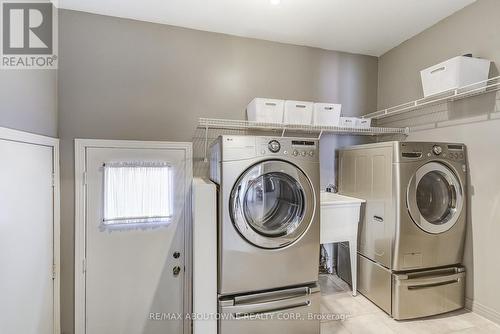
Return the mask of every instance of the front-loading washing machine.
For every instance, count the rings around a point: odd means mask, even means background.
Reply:
[[[233,321],[219,320],[219,330],[221,334],[232,333],[299,333],[306,334],[319,333],[319,321],[283,321],[276,319],[261,320],[259,316],[285,317],[289,314],[301,314],[307,319],[309,314],[319,314],[318,261],[319,255],[319,149],[317,140],[278,137],[234,136],[220,136],[211,147],[211,178],[218,186],[218,219],[218,288],[220,313],[231,317]],[[253,316],[258,321],[251,321]]]
[[[466,223],[466,199],[467,177],[466,148],[463,144],[412,142],[384,142],[350,147],[339,152],[339,181],[341,193],[365,199],[366,205],[360,226],[358,252],[358,290],[396,319],[407,319],[433,315],[464,307],[465,270],[461,265],[464,247]]]
[[[466,150],[463,144],[403,142],[398,145],[399,151],[395,158],[396,185],[399,191],[398,214],[399,221],[395,233],[394,246],[393,271],[406,271],[416,269],[440,267],[462,263],[466,224],[466,195],[467,179]]]

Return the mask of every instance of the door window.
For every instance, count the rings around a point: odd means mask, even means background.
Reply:
[[[429,162],[418,169],[409,182],[407,193],[407,204],[410,215],[413,220],[420,228],[429,233],[436,234],[445,232],[452,228],[461,216],[464,199],[463,194],[463,187],[460,180],[452,170],[444,164],[437,162]]]
[[[304,196],[302,188],[298,182],[286,174],[277,172],[262,175],[253,180],[249,185],[244,198],[243,207],[244,215],[249,225],[259,233],[266,236],[273,237],[278,237],[286,235],[295,231],[300,223],[304,210]]]
[[[444,174],[438,171],[433,171],[424,175],[418,184],[416,196],[418,209],[423,217],[430,223],[439,225],[447,222],[452,213],[452,211],[455,207],[456,199],[456,195],[452,187]]]
[[[104,201],[103,224],[106,226],[114,226],[138,224],[164,224],[169,222],[172,216],[173,198],[172,171],[170,166],[161,162],[118,162],[104,164]]]
[[[247,169],[234,184],[230,199],[230,213],[233,224],[239,233],[249,242],[258,247],[269,249],[282,248],[297,241],[309,227],[313,221],[316,199],[311,183],[302,170],[290,163],[278,160],[267,160],[259,163]]]

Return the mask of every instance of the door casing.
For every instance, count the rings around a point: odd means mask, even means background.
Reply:
[[[123,140],[76,139],[75,140],[75,334],[85,334],[85,265],[86,229],[86,179],[86,149],[91,147],[98,148],[122,148],[145,149],[171,149],[184,150],[188,158],[192,160],[192,143],[182,142],[135,141]],[[186,199],[185,210],[186,224],[185,222],[184,252],[185,256],[184,295],[184,314],[190,314],[192,309],[192,223],[191,200],[192,176],[192,163],[188,163],[185,170],[186,180],[186,187],[188,194]],[[184,334],[191,334],[191,329],[190,321],[185,317],[184,324]]]

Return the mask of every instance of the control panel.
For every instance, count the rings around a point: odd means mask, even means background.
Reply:
[[[464,162],[466,158],[466,150],[464,145],[460,144],[432,143],[408,142],[404,142],[400,144],[401,153],[400,154],[404,161],[407,161],[423,159],[442,159],[460,162]]]
[[[448,159],[452,160],[461,161],[465,160],[465,147],[462,145],[453,145],[449,144],[451,145],[447,145],[448,153]]]
[[[317,160],[319,159],[318,155],[319,149],[317,140],[296,139],[288,138],[265,138],[263,137],[258,139],[260,142],[260,155],[266,155],[279,156],[286,157],[286,156],[300,159]]]

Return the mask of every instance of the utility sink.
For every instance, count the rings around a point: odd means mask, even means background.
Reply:
[[[365,200],[327,192],[321,192],[320,197],[321,212],[320,213],[320,240],[321,244],[331,244],[341,242],[349,242],[351,266],[353,295],[356,295],[357,283],[356,285],[357,265],[356,257],[357,251],[357,245],[358,227],[360,219],[360,209]]]
[[[321,232],[321,237],[320,239],[322,244],[350,241],[352,238],[357,239],[358,224],[360,219],[360,210],[361,204],[365,202],[365,200],[355,198],[328,192],[321,192],[320,196],[321,212],[320,218]]]

